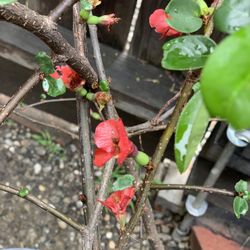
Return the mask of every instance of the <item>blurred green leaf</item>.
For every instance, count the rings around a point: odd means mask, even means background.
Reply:
[[[215,11],[215,18],[214,16],[215,27],[222,32],[231,33],[236,31],[243,26],[250,24],[250,1],[248,0],[228,0],[224,1],[219,9]]]
[[[202,97],[200,91],[197,91],[194,95],[189,101],[183,110],[179,118],[176,129],[175,138],[175,158],[178,169],[182,174],[186,170],[195,153],[202,138],[206,130],[207,126],[209,122],[209,115],[203,102]]]
[[[210,54],[211,54],[216,46],[216,43],[211,39],[207,37],[200,35],[192,35],[190,36],[184,36],[172,39],[164,44],[163,49],[164,53],[163,58],[161,63],[163,68],[171,70],[186,70],[202,68]]]
[[[203,70],[201,77],[201,89],[205,103],[212,117],[218,117],[226,120],[236,129],[246,129],[250,128],[250,59],[250,26],[249,26],[234,33],[223,41],[215,50],[208,60]]]
[[[5,5],[16,2],[18,0],[0,0],[0,6],[3,5]]]

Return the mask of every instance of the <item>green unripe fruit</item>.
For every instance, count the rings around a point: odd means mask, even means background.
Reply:
[[[142,166],[144,166],[148,164],[150,160],[149,156],[145,153],[141,151],[138,151],[138,153],[134,158],[134,159],[136,162],[137,163]]]
[[[76,91],[79,95],[83,97],[87,95],[88,92],[87,91],[85,88],[79,88],[81,89],[77,89]]]
[[[90,92],[88,94],[87,92],[86,98],[87,100],[92,101],[95,99],[95,94]]]
[[[102,120],[100,116],[97,112],[91,112],[90,114],[93,119],[101,121],[99,120]]]
[[[106,92],[110,90],[110,89],[108,81],[104,80],[102,80],[99,82],[99,86],[100,90]]]
[[[81,18],[86,21],[87,21],[90,15],[90,12],[86,10],[82,9],[81,8],[80,14]]]

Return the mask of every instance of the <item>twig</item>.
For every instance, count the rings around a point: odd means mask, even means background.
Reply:
[[[94,57],[96,65],[99,78],[99,80],[103,80],[107,81],[107,79],[103,63],[101,53],[100,47],[97,34],[97,27],[94,25],[88,25],[93,49]],[[108,119],[113,118],[117,118],[119,117],[114,105],[112,98],[108,103],[107,106],[107,113]]]
[[[180,91],[178,92],[170,99],[165,103],[158,113],[151,121],[151,122],[154,126],[155,123],[157,125],[159,122],[161,116],[166,109],[180,96]]]
[[[88,231],[88,234],[85,241],[85,245],[86,249],[92,249],[92,247],[94,236],[96,233],[97,224],[98,224],[101,214],[103,206],[102,205],[100,202],[97,202],[93,213],[91,217],[90,216],[90,221],[87,227]],[[105,200],[111,175],[112,174],[115,162],[115,159],[113,158],[110,160],[109,160],[105,166],[104,172],[102,178],[101,186],[99,191],[97,195],[97,199],[100,200]]]
[[[154,219],[154,214],[150,203],[149,200],[147,200],[143,215],[142,214],[143,223],[144,225],[148,236],[149,242],[153,249],[159,250],[163,250],[165,249],[157,231],[157,230]],[[135,177],[135,184],[138,189],[140,184],[139,181],[139,176],[137,171],[136,171],[134,159],[130,158],[125,161],[125,165],[128,172]]]
[[[70,226],[80,232],[83,233],[85,232],[85,227],[79,224],[57,210],[50,205],[46,203],[41,200],[30,194],[26,195],[28,196],[22,197],[24,198],[23,199],[27,200],[44,210],[56,217]],[[0,190],[17,196],[21,198],[18,194],[19,194],[19,190],[15,188],[2,184],[0,184]]]
[[[237,196],[237,193],[232,191],[230,191],[223,189],[208,187],[198,186],[192,185],[174,184],[151,184],[150,189],[159,190],[184,190],[200,192],[205,192],[217,194],[233,197]]]
[[[39,81],[39,73],[34,73],[21,87],[11,98],[5,106],[1,109],[0,114],[0,125],[4,122],[12,111],[16,108],[18,104],[25,96]],[[59,4],[51,13],[48,17],[53,21],[57,21],[58,19],[67,8],[75,2],[75,0],[65,0]],[[1,7],[0,10],[1,12]]]
[[[59,99],[54,99],[44,100],[30,104],[24,106],[19,109],[24,109],[28,108],[42,105],[50,103],[63,102],[71,102],[76,101],[76,98],[57,98]]]

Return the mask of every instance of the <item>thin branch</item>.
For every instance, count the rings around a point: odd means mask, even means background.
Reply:
[[[38,83],[40,79],[39,77],[39,73],[34,73],[23,85],[11,98],[5,106],[1,109],[0,114],[0,125],[4,122],[12,111],[16,108],[18,104],[33,87]],[[66,11],[68,7],[73,4],[76,0],[65,0],[59,4],[51,13],[51,15],[49,15],[50,20],[55,21],[57,21],[64,11]],[[2,9],[0,7],[0,13],[2,13]]]
[[[24,109],[32,107],[34,107],[50,103],[65,102],[71,102],[76,101],[76,98],[57,98],[59,99],[54,99],[44,100],[30,104],[24,106],[20,108],[21,110]]]
[[[155,125],[159,124],[160,118],[161,116],[168,107],[180,96],[180,91],[178,92],[170,99],[165,103],[158,113],[151,121],[152,124],[157,124]]]
[[[77,109],[79,129],[80,150],[82,166],[82,180],[84,189],[84,193],[87,198],[87,209],[86,224],[90,223],[90,217],[91,217],[95,207],[95,190],[93,168],[92,155],[91,132],[91,128],[90,109],[89,102],[85,99],[78,95],[77,96]],[[87,52],[86,43],[86,24],[81,23],[79,12],[80,12],[79,3],[78,3],[73,6],[73,31],[75,47],[78,52],[80,56],[85,57]],[[94,240],[93,244],[95,249],[99,249],[99,238],[98,229],[94,236]],[[89,234],[85,234],[83,237],[83,241],[89,241]],[[83,244],[83,249],[85,249],[85,244]]]
[[[200,192],[204,192],[218,194],[226,196],[234,197],[238,195],[236,192],[230,191],[223,189],[208,187],[198,186],[192,185],[174,184],[151,184],[150,189],[157,190],[183,190]]]
[[[56,217],[70,226],[80,232],[83,233],[85,232],[85,227],[77,223],[70,218],[60,212],[53,207],[52,206],[52,205],[46,203],[41,200],[30,194],[29,194],[23,198],[18,195],[19,194],[19,190],[15,188],[2,184],[0,184],[0,190],[6,192],[10,194],[15,195],[23,199],[27,200],[44,210]]]
[[[107,81],[107,79],[103,63],[101,53],[100,47],[97,34],[97,29],[96,25],[88,25],[93,49],[94,57],[96,65],[99,78],[99,80],[103,80]],[[108,102],[107,107],[107,113],[108,119],[112,118],[116,118],[116,120],[119,116],[116,110],[112,99]]]

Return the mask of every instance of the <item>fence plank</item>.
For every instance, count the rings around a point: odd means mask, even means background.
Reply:
[[[134,37],[131,43],[130,54],[155,65],[159,66],[162,56],[162,46],[166,39],[161,39],[159,34],[156,33],[149,25],[149,16],[154,10],[159,8],[163,8],[167,5],[168,1],[164,0],[156,0],[152,1],[144,0],[142,4],[135,31]]]

